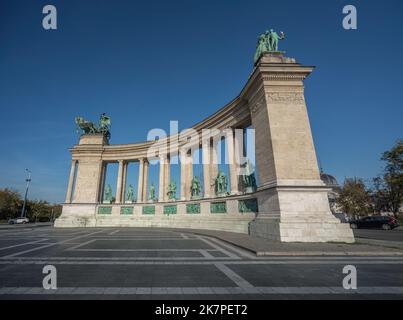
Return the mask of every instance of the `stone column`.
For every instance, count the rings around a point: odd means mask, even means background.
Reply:
[[[104,190],[105,186],[105,182],[107,169],[107,163],[103,162],[102,161],[101,168],[101,177],[99,186],[98,191],[99,189],[98,198],[98,202],[102,202],[103,198]]]
[[[126,161],[124,162],[123,173],[122,190],[122,202],[124,203],[126,200],[126,192],[127,176],[128,164],[130,164]]]
[[[233,195],[239,194],[238,185],[238,166],[236,162],[235,151],[234,143],[235,143],[234,137],[232,129],[230,133],[229,130],[226,138],[228,154],[229,167],[230,183],[230,194]]]
[[[180,198],[181,200],[185,200],[186,198],[186,153],[183,151],[181,151],[180,154],[180,171],[181,169],[180,178]]]
[[[191,182],[193,178],[193,155],[191,151],[188,155],[187,153],[186,173],[186,190],[185,195],[186,193],[186,199],[190,199],[191,197]]]
[[[158,200],[159,202],[163,202],[164,201],[165,179],[165,155],[160,155],[159,158],[160,165],[159,168],[159,179],[158,192],[159,190]]]
[[[144,162],[143,181],[143,202],[147,202],[148,186],[148,177],[149,167],[149,163],[145,158]]]
[[[165,160],[166,161],[165,165],[165,169],[164,188],[164,200],[167,201],[168,199],[167,192],[168,186],[170,182],[170,158],[168,155]]]
[[[210,198],[211,196],[211,186],[210,167],[210,163],[211,159],[210,154],[210,140],[212,139],[207,139],[209,140],[203,141],[202,147],[202,151],[203,171],[203,175],[204,193],[204,197],[206,198]]]
[[[69,178],[67,190],[67,193],[65,202],[67,203],[71,203],[72,201],[72,197],[73,189],[72,191],[74,180],[75,172],[77,160],[72,160],[71,165],[70,175]]]
[[[119,165],[117,181],[116,194],[115,199],[115,203],[121,203],[122,199],[122,190],[123,176],[124,166],[124,162],[123,160],[119,160]]]
[[[138,176],[137,193],[137,202],[142,202],[143,198],[143,189],[144,171],[144,159],[139,159],[139,172]]]
[[[212,139],[211,146],[210,159],[211,157],[210,164],[210,182],[211,194],[214,195],[215,195],[215,182],[218,172],[218,163],[217,146],[217,142],[214,142],[214,139]]]

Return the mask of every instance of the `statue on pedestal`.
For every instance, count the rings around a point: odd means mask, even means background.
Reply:
[[[280,32],[280,36],[272,29],[271,28],[269,32],[268,30],[263,34],[259,36],[255,54],[254,59],[255,64],[256,64],[264,53],[283,53],[278,50],[279,48],[279,40],[281,40],[285,39],[285,35],[284,32]]]
[[[198,177],[195,176],[192,180],[191,183],[191,197],[192,199],[196,199],[200,198],[201,190],[201,184],[198,178]]]
[[[242,177],[242,181],[245,189],[244,192],[246,193],[250,193],[255,192],[257,188],[255,175],[253,166],[248,159],[243,166],[245,169],[245,173]]]
[[[156,201],[155,200],[155,188],[154,184],[151,184],[150,189],[149,196],[149,200],[152,202]]]
[[[174,201],[175,199],[176,201],[176,183],[173,181],[171,181],[168,186],[168,192],[167,190],[168,200]]]
[[[113,197],[112,192],[113,194],[112,188],[110,184],[109,183],[105,189],[104,194],[103,203],[110,203],[108,204],[112,203]]]
[[[130,184],[128,188],[126,199],[126,203],[133,203],[134,201],[134,189],[132,185]]]
[[[280,32],[280,35],[278,35],[272,28],[268,34],[267,35],[267,38],[269,45],[270,43],[269,49],[270,47],[269,51],[276,52],[278,52],[278,48],[279,40],[281,40],[285,39],[285,35],[284,32]]]
[[[224,196],[228,195],[227,188],[227,179],[224,172],[220,171],[217,176],[215,184],[215,192],[216,196]]]
[[[97,127],[93,122],[89,121],[86,120],[79,116],[75,118],[75,122],[77,126],[77,131],[79,134],[80,130],[85,134],[103,134],[109,141],[111,134],[110,136],[111,118],[104,113],[100,116],[99,122],[99,126]]]

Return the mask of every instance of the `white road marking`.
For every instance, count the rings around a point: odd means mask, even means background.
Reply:
[[[246,280],[242,278],[242,277],[222,263],[215,263],[214,265],[222,272],[239,287],[245,290],[249,290],[252,293],[256,293],[258,292],[255,287]]]
[[[39,239],[41,240],[27,242],[15,245],[13,245],[5,247],[0,248],[0,250],[4,250],[11,249],[17,247],[23,246],[31,244],[33,244],[48,240],[49,239]]]
[[[238,256],[224,249],[216,244],[212,242],[208,239],[204,238],[206,237],[197,236],[197,239],[201,240],[210,246],[220,251],[229,257],[235,259],[241,259]]]
[[[45,245],[27,250],[19,252],[14,253],[6,256],[4,257],[12,257],[21,255],[27,253],[50,247],[51,246],[53,246],[66,243],[66,242],[71,241],[77,240],[88,236],[100,233],[103,231],[99,231],[95,232],[87,234],[61,241],[51,244]]]
[[[47,295],[51,294],[60,295],[231,295],[235,294],[243,295],[247,294],[270,295],[333,295],[337,294],[342,295],[371,295],[375,294],[379,295],[386,294],[399,295],[403,294],[403,287],[390,287],[358,287],[357,290],[346,290],[341,287],[253,287],[254,291],[250,288],[236,287],[61,287],[55,290],[47,290],[40,287],[0,287],[0,295]]]

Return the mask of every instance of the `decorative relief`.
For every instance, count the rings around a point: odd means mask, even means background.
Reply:
[[[164,206],[164,214],[169,215],[178,213],[177,212],[177,206],[175,205],[168,205]]]
[[[143,206],[142,209],[142,214],[155,214],[155,206]]]
[[[120,214],[123,215],[133,215],[134,207],[121,207],[120,210]]]
[[[186,212],[189,214],[200,214],[200,204],[198,203],[194,203],[196,204],[186,204]]]
[[[227,213],[226,204],[226,202],[215,202],[210,204],[210,212],[214,214],[215,213],[221,214],[223,213]]]
[[[238,204],[238,208],[240,213],[258,213],[258,203],[256,198],[254,199],[239,200]]]
[[[257,102],[254,106],[251,107],[251,112],[254,113],[255,113],[259,110],[262,105],[262,104],[261,102]]]
[[[262,91],[262,95],[261,97],[257,99],[256,103],[252,104],[250,107],[251,112],[253,113],[257,113],[265,103],[264,100],[263,92]]]
[[[112,213],[112,207],[98,207],[98,214],[106,214],[108,215]]]
[[[277,103],[303,103],[305,102],[303,93],[301,92],[277,92],[273,93],[268,93],[267,96],[267,100],[268,102]]]
[[[262,78],[264,81],[275,80],[304,80],[307,76],[309,74],[301,73],[277,73],[279,74],[274,73],[272,74],[263,76]]]

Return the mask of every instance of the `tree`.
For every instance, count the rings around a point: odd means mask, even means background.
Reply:
[[[50,221],[52,212],[52,207],[48,202],[41,200],[32,200],[27,202],[27,216],[30,220],[31,221],[41,221],[43,220]]]
[[[374,179],[374,185],[375,191],[374,195],[377,206],[384,211],[389,211],[393,213],[396,218],[403,203],[403,140],[398,140],[395,145],[391,150],[384,152],[381,158],[382,161],[386,162],[383,175]]]
[[[0,190],[0,220],[4,220],[17,216],[19,212],[21,205],[21,198],[20,194],[16,191],[11,189],[7,189]]]
[[[340,192],[339,196],[336,200],[342,211],[350,215],[357,216],[364,215],[369,213],[373,211],[372,203],[369,191],[367,189],[362,179],[354,177],[355,178],[346,178]]]

